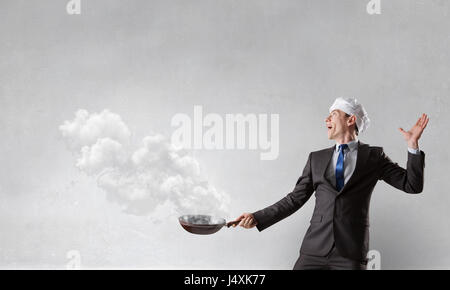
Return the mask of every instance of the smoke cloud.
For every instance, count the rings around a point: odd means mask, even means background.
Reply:
[[[185,151],[175,148],[166,137],[160,134],[145,137],[136,147],[131,144],[131,132],[118,114],[105,110],[100,113],[90,113],[85,110],[77,110],[74,120],[66,121],[58,128],[70,150],[76,153],[77,158],[75,165],[83,172],[95,178],[99,187],[103,189],[107,194],[108,199],[121,205],[125,212],[137,215],[147,215],[158,212],[158,207],[171,210],[173,214],[210,214],[222,216],[227,216],[229,200],[228,194],[219,191],[201,176],[200,163]]]

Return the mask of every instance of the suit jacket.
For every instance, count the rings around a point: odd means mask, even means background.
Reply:
[[[252,214],[257,222],[257,229],[261,231],[290,215],[302,207],[315,191],[316,202],[310,225],[303,240],[300,252],[305,254],[317,256],[326,256],[334,244],[342,256],[357,260],[365,260],[369,247],[369,208],[371,195],[378,180],[383,180],[396,188],[408,193],[419,193],[423,191],[424,178],[425,156],[423,151],[416,155],[408,152],[408,159],[406,169],[393,162],[383,151],[383,147],[377,147],[359,142],[355,169],[349,180],[339,192],[325,177],[325,173],[333,153],[335,146],[310,153],[302,174],[299,178],[293,191],[274,204]]]

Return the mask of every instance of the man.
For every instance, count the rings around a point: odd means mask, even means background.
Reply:
[[[367,129],[370,121],[364,108],[355,98],[337,98],[329,110],[329,115],[325,120],[328,131],[328,138],[337,142],[333,147],[310,153],[306,165],[293,190],[277,203],[253,213],[245,213],[236,219],[243,228],[255,228],[261,231],[292,214],[303,206],[315,191],[316,202],[310,225],[305,235],[300,251],[300,255],[293,269],[365,269],[367,264],[367,255],[369,244],[369,205],[372,192],[378,180],[383,180],[396,188],[408,193],[419,193],[423,191],[425,155],[418,147],[418,141],[429,120],[426,114],[423,114],[409,131],[399,128],[408,144],[408,159],[406,169],[393,162],[384,152],[382,147],[369,146],[358,140],[358,135]]]

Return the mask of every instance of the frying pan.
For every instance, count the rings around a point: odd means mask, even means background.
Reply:
[[[208,215],[184,215],[179,217],[179,221],[182,227],[187,231],[191,233],[196,234],[205,235],[212,234],[220,230],[223,226],[229,227],[240,222],[241,221],[226,222],[224,218],[220,218]]]

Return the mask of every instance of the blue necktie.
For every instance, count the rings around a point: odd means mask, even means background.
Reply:
[[[343,144],[339,145],[339,154],[336,166],[335,174],[336,178],[336,187],[338,191],[342,191],[341,190],[344,186],[344,150],[349,147],[348,146],[347,144]]]

